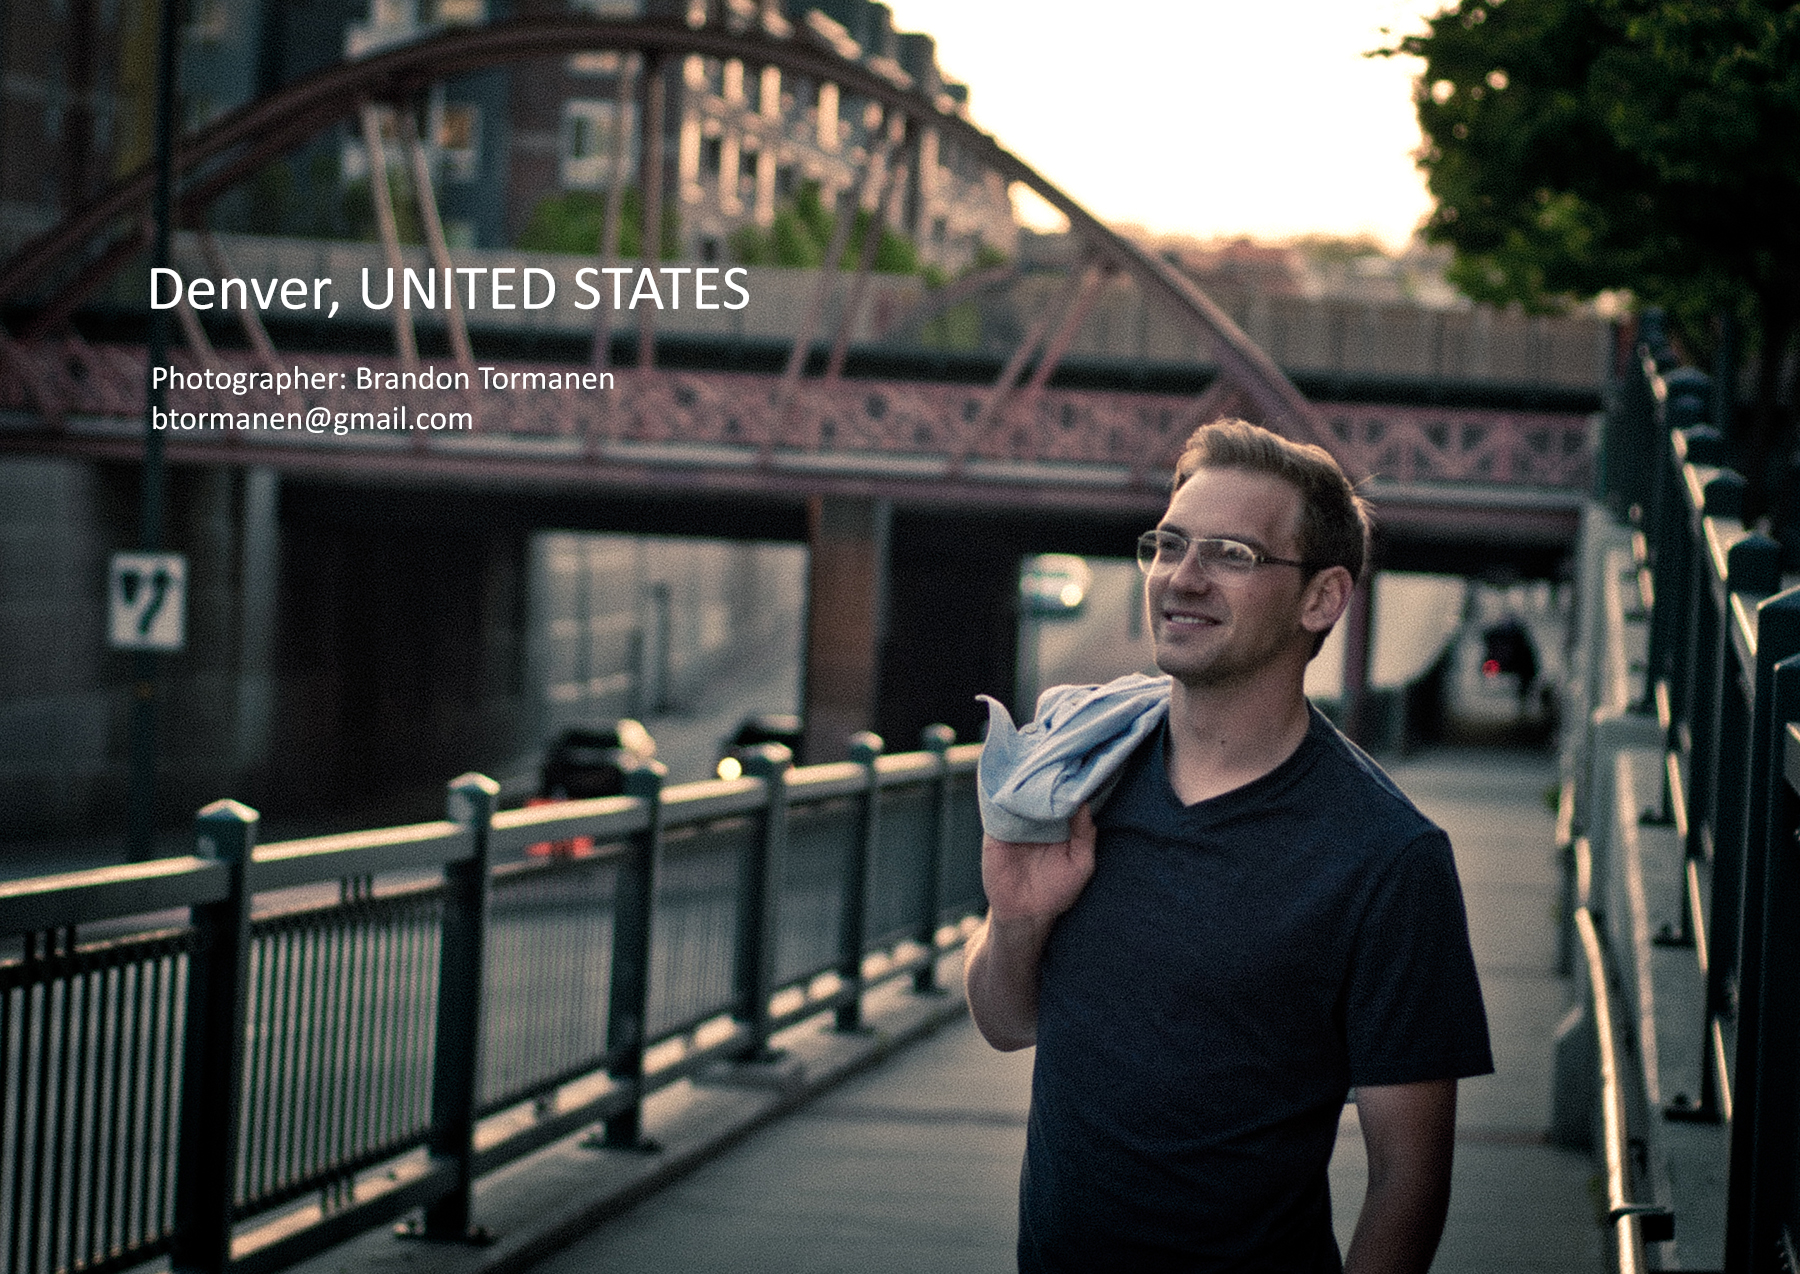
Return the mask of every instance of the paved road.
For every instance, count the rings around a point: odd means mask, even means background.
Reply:
[[[1031,1054],[995,1055],[963,1020],[747,1142],[656,1198],[536,1268],[539,1274],[645,1274],[676,1269],[695,1274],[753,1269],[901,1274],[1011,1270],[1017,1178]],[[1455,1194],[1436,1270],[1450,1274],[1583,1274],[1601,1269],[1601,1238],[1589,1200],[1590,1160],[1546,1145],[1550,1037],[1568,995],[1554,968],[1557,878],[1544,793],[1555,777],[1549,758],[1528,753],[1447,751],[1396,763],[1392,772],[1422,806],[1453,832],[1495,1039],[1498,1073],[1463,1085],[1459,1114]],[[1353,1109],[1347,1111],[1332,1172],[1341,1240],[1347,1242],[1364,1185],[1363,1149]]]

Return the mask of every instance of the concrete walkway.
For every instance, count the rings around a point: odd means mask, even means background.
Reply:
[[[1010,1271],[1031,1054],[993,1054],[963,1017],[759,1133],[535,1268],[543,1274],[648,1274],[676,1269],[694,1274],[754,1269],[849,1274]],[[1434,1270],[1454,1274],[1590,1274],[1601,1269],[1602,1247],[1589,1185],[1596,1172],[1587,1157],[1546,1145],[1551,1036],[1569,995],[1555,968],[1558,879],[1545,794],[1556,778],[1548,756],[1494,751],[1444,751],[1391,765],[1391,773],[1425,810],[1449,829],[1456,847],[1494,1038],[1498,1073],[1463,1084],[1459,1111],[1455,1190],[1447,1232]],[[1364,1186],[1363,1150],[1353,1108],[1347,1111],[1332,1174],[1341,1243],[1347,1243]]]

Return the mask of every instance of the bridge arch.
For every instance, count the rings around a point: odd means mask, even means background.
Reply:
[[[843,436],[881,422],[982,421],[1003,412],[997,404],[1036,396],[1039,437],[1071,438],[1070,417],[1105,415],[1106,459],[1128,454],[1131,464],[1108,467],[1070,449],[1031,454],[1032,473],[998,441],[984,458],[953,423],[950,460],[931,469],[869,444],[864,455],[791,429],[785,457],[772,454],[782,390],[768,374],[749,380],[663,368],[631,378],[610,421],[579,420],[567,403],[552,405],[548,421],[500,420],[493,449],[420,446],[355,452],[322,439],[239,446],[236,439],[169,439],[174,464],[272,468],[358,489],[410,485],[463,493],[480,483],[615,499],[628,490],[667,500],[777,500],[796,523],[806,519],[815,550],[829,536],[841,562],[842,593],[814,598],[814,613],[870,603],[872,580],[896,596],[935,603],[943,616],[1005,614],[1017,587],[1007,573],[1029,549],[1126,543],[1162,507],[1163,476],[1190,423],[1229,410],[1329,447],[1357,474],[1372,467],[1364,457],[1390,453],[1421,474],[1415,454],[1450,455],[1468,432],[1410,420],[1403,429],[1314,406],[1218,305],[1170,263],[1122,238],[969,120],[798,30],[784,35],[726,25],[557,15],[455,30],[326,69],[230,113],[183,139],[177,150],[177,224],[203,226],[210,205],[271,161],[376,102],[403,107],[451,76],[587,51],[612,51],[664,60],[693,56],[739,60],[831,84],[916,129],[932,128],[989,171],[1031,189],[1067,217],[1079,250],[1061,301],[1064,332],[1071,331],[1090,280],[1123,277],[1191,323],[1213,348],[1218,374],[1160,395],[1065,390],[1044,384],[1064,348],[1047,325],[1034,349],[1023,344],[992,385],[849,385],[833,404]],[[51,429],[0,433],[0,452],[52,451],[127,462],[142,454],[130,421],[142,415],[142,352],[57,337],[64,318],[131,263],[147,242],[151,173],[140,169],[0,263],[0,301],[24,316],[15,335],[0,329],[0,409],[24,406],[17,386],[26,385]],[[853,654],[831,699],[842,711],[832,735],[895,719],[890,735],[906,741],[918,722],[894,716],[903,671],[914,682],[909,711],[928,690],[945,706],[922,709],[935,721],[968,709],[974,692],[1010,684],[1005,637],[975,642],[948,620],[913,618],[912,633],[879,630],[879,605],[866,604],[866,626],[821,640],[808,670],[823,670],[827,655]],[[738,452],[712,468],[658,458],[655,445],[696,427],[700,409],[723,400],[744,404],[745,432],[765,444],[750,464]],[[1462,518],[1485,553],[1494,510],[1441,501],[1398,505],[1394,526]],[[1484,452],[1507,477],[1532,462],[1525,445],[1496,436]],[[1079,542],[1048,544],[1046,527],[1062,515],[1081,523]],[[663,435],[613,446],[643,419],[660,420]],[[60,430],[61,414],[107,421],[107,429]],[[952,558],[968,578],[959,592],[945,586],[942,564]],[[992,669],[968,669],[970,645],[991,646]],[[1527,503],[1501,512],[1535,524],[1544,511]],[[254,367],[252,354],[219,350],[221,360]],[[703,439],[715,453],[727,452],[725,430]],[[824,721],[828,703],[809,702],[809,719]],[[938,537],[908,536],[928,517]],[[1554,539],[1573,515],[1559,504]],[[829,394],[806,380],[815,401]]]
[[[583,15],[527,16],[441,34],[327,68],[236,109],[178,142],[173,175],[191,183],[176,199],[178,225],[197,221],[212,202],[274,158],[372,102],[407,103],[435,83],[464,73],[549,56],[604,50],[667,58],[695,54],[770,66],[832,84],[913,124],[928,124],[1002,179],[1027,186],[1065,216],[1091,264],[1127,275],[1206,333],[1215,347],[1220,373],[1195,415],[1231,407],[1300,439],[1330,445],[1308,401],[1272,361],[1205,292],[1168,262],[1117,234],[1034,169],[968,120],[809,36],[804,25],[783,36],[716,23],[694,25],[674,19],[618,19]],[[65,261],[86,257],[89,263],[79,278],[61,290],[60,313],[120,271],[148,239],[145,217],[155,178],[147,164],[27,244],[0,267],[0,304],[16,299]],[[105,238],[121,217],[129,220],[124,232]]]

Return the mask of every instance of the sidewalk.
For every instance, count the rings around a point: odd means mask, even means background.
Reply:
[[[754,1269],[881,1274],[1010,1271],[1031,1054],[996,1055],[962,1016],[882,1065],[837,1087],[532,1269],[541,1274],[645,1274],[676,1269],[696,1274]],[[1551,1034],[1566,1009],[1567,987],[1555,973],[1557,874],[1544,792],[1556,778],[1550,757],[1524,753],[1449,750],[1395,763],[1390,770],[1420,805],[1449,829],[1456,846],[1494,1039],[1497,1073],[1462,1085],[1453,1205],[1435,1270],[1443,1274],[1587,1274],[1600,1269],[1602,1246],[1588,1187],[1595,1170],[1587,1157],[1547,1145]],[[1354,1107],[1347,1110],[1332,1174],[1340,1240],[1347,1245],[1366,1178]]]

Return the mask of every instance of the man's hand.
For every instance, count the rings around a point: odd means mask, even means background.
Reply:
[[[990,911],[984,926],[971,938],[966,954],[965,986],[972,1017],[989,1043],[1006,1052],[1035,1044],[1039,966],[1045,942],[1055,921],[1072,906],[1094,872],[1095,824],[1085,804],[1075,812],[1069,841],[1043,844],[1007,842],[985,836],[982,859],[983,880]]]
[[[1085,804],[1078,808],[1071,822],[1070,840],[1052,843],[1022,843],[1002,841],[985,835],[982,848],[982,876],[991,918],[1002,921],[1025,919],[1053,920],[1071,907],[1092,875],[1094,867],[1095,824]]]
[[[1450,1194],[1456,1103],[1455,1079],[1357,1089],[1356,1102],[1368,1156],[1369,1180],[1366,1196],[1345,1264],[1346,1274],[1423,1274],[1429,1268],[1442,1232]]]

